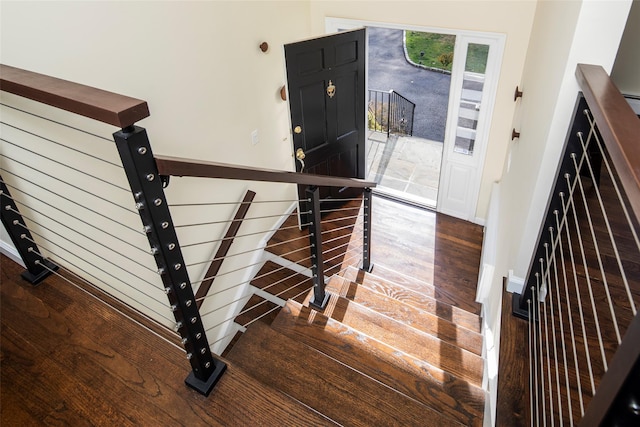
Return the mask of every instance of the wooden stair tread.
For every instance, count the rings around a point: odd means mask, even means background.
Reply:
[[[296,340],[304,343],[328,355],[345,363],[351,367],[386,384],[390,387],[431,407],[436,408],[445,415],[465,425],[481,425],[484,408],[484,390],[398,350],[363,334],[356,330],[296,302],[288,301],[272,324],[272,328]]]
[[[413,328],[342,297],[332,294],[323,314],[341,322],[365,334],[411,355],[450,373],[475,385],[480,385],[482,381],[483,359],[479,356],[443,341],[431,335]]]
[[[481,334],[458,326],[447,320],[396,299],[377,292],[348,280],[344,280],[339,276],[333,276],[327,286],[329,292],[334,292],[343,297],[377,312],[385,315],[414,328],[420,330],[475,354],[481,355],[483,342]]]
[[[354,267],[348,267],[341,275],[346,279],[355,282],[368,288],[418,308],[422,310],[436,315],[441,318],[448,320],[460,327],[463,327],[477,333],[481,333],[481,319],[477,314],[471,313],[463,309],[437,299],[437,293],[431,286],[431,289],[427,288],[426,293],[411,289],[405,286],[401,283],[397,283],[374,274],[363,272]]]
[[[229,358],[255,378],[280,390],[341,424],[353,426],[392,425],[404,425],[437,426],[460,425],[414,400],[408,398],[312,348],[293,340],[263,324],[257,323],[249,328],[243,337],[229,353]]]
[[[209,400],[215,408],[213,412],[217,414],[223,425],[244,425],[271,424],[296,426],[306,425],[332,426],[337,424],[321,414],[278,390],[254,378],[231,362],[225,361],[228,365],[227,370],[215,387],[212,396]]]

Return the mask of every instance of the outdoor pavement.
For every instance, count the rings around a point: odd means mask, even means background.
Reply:
[[[367,180],[378,183],[377,191],[392,197],[411,202],[415,204],[432,208],[436,207],[442,155],[442,143],[415,137],[392,136],[387,139],[386,133],[376,132],[370,132],[367,153],[368,170]]]
[[[434,141],[443,142],[449,101],[450,75],[413,66],[407,62],[404,55],[402,30],[372,27],[368,27],[369,40],[368,88],[384,91],[394,90],[416,104],[413,135],[414,136]]]
[[[416,104],[413,133],[412,137],[390,135],[388,139],[386,133],[369,131],[367,159],[367,179],[378,183],[377,192],[423,206],[432,208],[436,207],[444,137],[449,99],[450,75],[418,68],[408,63],[404,55],[402,30],[368,27],[369,41],[368,88],[387,91],[392,89]]]

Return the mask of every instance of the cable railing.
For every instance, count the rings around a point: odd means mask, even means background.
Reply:
[[[125,304],[122,314],[145,326],[148,330],[184,350],[192,369],[185,383],[207,396],[226,368],[218,356],[236,332],[278,310],[284,299],[309,297],[309,304],[321,309],[327,301],[326,279],[349,263],[369,269],[371,190],[375,184],[360,180],[252,168],[154,155],[145,130],[134,124],[149,115],[145,102],[105,91],[2,65],[0,78],[1,100],[0,177],[3,223],[26,269],[23,277],[35,285],[54,273],[66,281],[96,296],[103,291]],[[338,201],[344,206],[327,208],[318,193],[322,186],[353,187],[364,192],[360,198]],[[268,259],[282,260],[275,274],[286,275],[275,281],[262,271]],[[263,312],[236,326],[234,320],[256,308]],[[256,292],[270,297],[254,305],[248,304]],[[252,284],[264,278],[272,282],[258,290]],[[306,189],[306,198],[298,198],[298,185]]]
[[[637,315],[637,306],[640,301],[640,254],[639,226],[640,210],[640,139],[640,122],[601,67],[579,64],[576,74],[582,90],[577,102],[574,117],[538,241],[522,295],[514,300],[514,313],[528,320],[529,366],[529,393],[530,426],[577,425],[631,425],[638,422],[637,399],[637,381],[640,368],[640,319]]]

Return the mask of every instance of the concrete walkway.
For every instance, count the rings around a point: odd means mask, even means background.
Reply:
[[[387,140],[386,133],[372,132],[369,137],[367,157],[367,180],[374,181],[380,185],[375,189],[384,194],[420,205],[435,208],[437,199],[442,153],[442,143],[415,137],[400,137],[393,135]]]

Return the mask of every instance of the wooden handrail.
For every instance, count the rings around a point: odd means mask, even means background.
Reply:
[[[640,120],[601,66],[582,64],[578,64],[576,71],[576,77],[603,139],[636,217],[640,220]]]
[[[5,65],[0,63],[0,90],[30,99],[109,124],[124,128],[134,124],[150,115],[147,103],[141,100],[41,74]]]
[[[155,157],[159,175],[198,177],[256,181],[288,183],[312,186],[317,186],[363,188],[376,188],[376,183],[354,178],[337,177],[276,170],[263,169],[205,161],[157,155]]]

